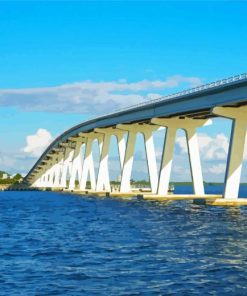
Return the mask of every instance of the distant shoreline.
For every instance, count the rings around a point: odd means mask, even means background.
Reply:
[[[194,184],[191,182],[169,182],[175,186],[191,186]],[[222,182],[204,182],[204,185],[215,186],[224,185],[224,183]],[[247,183],[240,183],[240,186],[246,186],[247,184]]]

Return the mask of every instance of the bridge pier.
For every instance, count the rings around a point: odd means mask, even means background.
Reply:
[[[72,162],[71,174],[69,182],[69,188],[70,190],[74,190],[75,188],[75,184],[76,176],[77,172],[78,174],[79,181],[81,178],[82,172],[82,168],[81,149],[84,144],[85,146],[86,139],[82,137],[83,138],[79,137],[72,139],[72,141],[75,141],[75,145],[73,157]]]
[[[60,183],[60,187],[65,188],[67,187],[67,178],[68,170],[70,175],[71,173],[71,168],[72,160],[74,152],[74,150],[70,145],[69,147],[69,143],[61,143],[60,145],[65,147],[64,158],[62,168],[62,173]]]
[[[54,172],[54,168],[55,164],[53,160],[50,165],[51,166],[48,170],[48,171],[47,175],[48,173],[47,182],[47,187],[53,187],[53,182]]]
[[[153,140],[153,136],[152,132],[158,130],[158,127],[152,125],[146,124],[133,124],[131,125],[121,124],[116,126],[117,128],[128,132],[128,137],[126,151],[122,171],[122,176],[120,188],[120,192],[126,193],[131,191],[131,187],[130,182],[133,163],[134,153],[136,138],[137,133],[142,133],[144,138],[145,148],[149,178],[151,187],[151,192],[154,193],[157,191],[158,180],[157,165],[156,157]]]
[[[202,172],[201,165],[198,142],[197,137],[196,128],[199,127],[211,124],[211,120],[206,120],[187,118],[180,118],[177,117],[173,118],[153,118],[150,122],[157,125],[166,127],[166,134],[163,147],[162,159],[159,177],[158,189],[157,194],[160,195],[167,195],[168,193],[171,171],[174,151],[176,134],[177,130],[181,129],[185,130],[189,157],[190,168],[193,186],[195,195],[201,196],[205,195],[204,189]]]
[[[108,164],[109,149],[111,134],[106,132],[103,135],[103,143],[100,155],[100,159],[98,173],[97,181],[96,186],[96,191],[102,191],[107,190],[105,191],[110,191],[110,182]]]
[[[127,140],[125,154],[122,170],[121,177],[120,192],[129,192],[131,191],[131,187],[130,183],[132,168],[133,164],[134,148],[136,140],[136,132],[132,131],[129,131]]]
[[[99,167],[98,174],[97,178],[96,191],[105,191],[110,192],[111,190],[109,172],[108,161],[109,155],[110,141],[112,136],[116,136],[118,142],[118,146],[120,163],[120,167],[122,167],[121,162],[121,158],[123,163],[124,156],[123,154],[125,151],[125,147],[124,132],[118,129],[114,128],[97,128],[93,130],[95,131],[95,132],[103,135],[103,145],[101,151]]]
[[[118,134],[120,133],[116,134],[118,146],[119,157],[120,165],[121,173],[123,169],[125,155],[126,151],[126,141],[124,135],[124,133],[122,133]]]
[[[52,168],[53,162],[50,158],[49,160],[44,161],[45,165],[44,170],[44,172],[42,176],[42,183],[41,181],[42,187],[50,187],[51,185],[51,180]]]
[[[53,187],[58,188],[60,187],[60,183],[62,171],[64,159],[64,153],[60,152],[59,151],[58,157],[58,161],[56,165],[55,166],[54,173],[55,177],[54,175],[54,180]]]
[[[80,186],[80,190],[86,190],[86,186],[88,174],[89,174],[89,177],[91,185],[91,189],[94,190],[96,189],[96,179],[94,165],[92,151],[92,145],[94,140],[97,139],[99,144],[100,153],[101,155],[102,146],[102,142],[103,138],[102,135],[100,135],[96,133],[80,133],[79,136],[82,136],[86,138],[87,140],[86,139],[85,153],[83,162],[80,183],[79,188]]]
[[[247,127],[247,116],[246,118],[247,110],[247,106],[243,106],[238,108],[228,107],[217,107],[213,109],[213,113],[232,120],[232,128],[228,155],[226,171],[225,180],[225,187],[223,197],[230,200],[238,198],[239,192],[240,183],[242,166],[244,158],[244,149],[246,137]]]

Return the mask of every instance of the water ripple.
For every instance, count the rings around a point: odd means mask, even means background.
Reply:
[[[173,203],[166,205],[158,202],[128,201],[123,202],[119,200],[77,196],[47,192],[0,192],[0,294],[1,295],[132,295],[247,295],[247,212],[246,208],[229,208],[200,206],[184,202]]]

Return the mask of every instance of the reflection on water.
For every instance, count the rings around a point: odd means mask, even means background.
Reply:
[[[247,291],[247,208],[230,208],[195,205],[183,201],[169,204],[141,201],[123,201],[106,198],[80,197],[67,194],[59,194],[48,192],[0,192],[0,295],[194,295],[198,294],[205,295],[245,295]]]

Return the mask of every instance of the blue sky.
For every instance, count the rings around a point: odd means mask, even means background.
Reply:
[[[57,2],[0,2],[0,113],[1,117],[0,134],[0,167],[14,173],[17,167],[23,173],[27,172],[38,156],[23,151],[27,144],[27,136],[35,135],[39,129],[45,129],[54,137],[73,125],[100,113],[111,99],[115,108],[145,100],[193,86],[197,83],[205,83],[244,72],[247,68],[247,25],[246,21],[247,9],[247,2],[194,2],[130,2]],[[214,124],[214,128],[208,128],[200,132],[205,133],[214,138],[221,133],[229,137],[229,124],[222,121]],[[208,167],[223,164],[217,158],[214,163],[207,162]],[[162,88],[156,88],[154,81],[166,82]],[[91,96],[94,103],[100,101],[98,109],[89,103]],[[215,177],[223,179],[223,171]],[[210,173],[205,173],[208,179]]]

